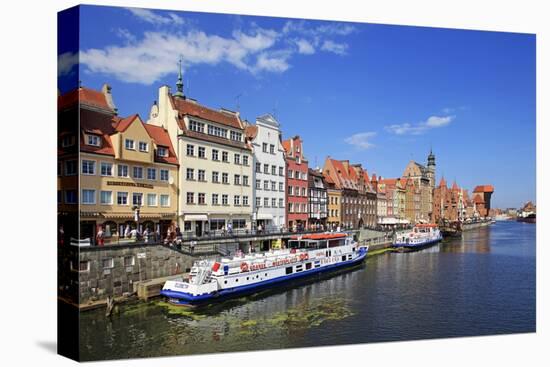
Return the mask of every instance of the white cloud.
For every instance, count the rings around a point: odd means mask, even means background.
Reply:
[[[67,75],[71,73],[74,66],[78,64],[78,53],[67,52],[58,56],[58,76],[62,76]]]
[[[361,132],[363,133],[358,133],[351,136],[345,139],[345,142],[358,148],[362,150],[365,150],[370,148],[374,146],[375,145],[370,142],[370,139],[377,135],[376,134],[375,132]]]
[[[308,41],[305,39],[300,39],[295,41],[297,46],[298,46],[298,52],[301,54],[305,54],[307,55],[315,53],[315,49],[313,45]]]
[[[324,41],[321,47],[321,51],[322,50],[334,53],[340,55],[345,55],[348,48],[348,45],[344,43],[337,43],[330,40],[325,40],[327,41]]]
[[[414,135],[419,135],[425,132],[430,129],[442,127],[449,125],[455,118],[454,114],[453,116],[431,116],[426,120],[416,124],[405,123],[401,124],[396,124],[390,125],[385,127],[386,130],[397,135],[405,135],[409,134]]]
[[[165,25],[167,24],[180,25],[184,24],[184,19],[176,14],[174,13],[168,13],[167,16],[164,16],[152,11],[147,9],[137,8],[127,8],[132,14],[144,21],[153,24],[158,24]]]
[[[280,51],[276,52],[270,52],[272,53],[265,52],[261,53],[258,57],[255,67],[253,68],[253,72],[263,71],[276,72],[283,72],[287,70],[290,66],[287,61],[290,56],[290,52],[286,51]]]
[[[342,55],[347,54],[348,44],[324,39],[325,35],[335,36],[344,36],[356,30],[353,26],[339,23],[329,23],[316,27],[309,27],[310,23],[293,21],[287,22],[281,30],[265,29],[253,24],[247,30],[237,29],[227,36],[209,34],[196,28],[196,24],[173,13],[157,12],[145,9],[127,8],[131,13],[148,23],[159,25],[185,24],[185,28],[173,29],[163,31],[159,29],[147,31],[138,37],[127,30],[122,28],[115,30],[118,37],[126,41],[124,44],[116,44],[100,48],[93,48],[80,51],[80,62],[86,66],[85,72],[104,73],[125,82],[138,83],[149,85],[169,74],[175,72],[178,59],[181,55],[185,68],[201,64],[216,65],[227,62],[239,69],[255,74],[261,72],[281,73],[289,69],[292,56],[297,53],[308,55],[314,54],[318,48],[324,51]]]

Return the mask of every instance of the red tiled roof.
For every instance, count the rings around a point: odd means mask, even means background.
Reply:
[[[155,142],[157,146],[167,147],[168,151],[168,157],[160,157],[155,155],[155,161],[165,163],[178,164],[177,157],[174,150],[167,130],[159,126],[144,123],[144,126],[147,131],[149,135]]]
[[[131,124],[136,118],[139,118],[138,114],[134,114],[125,118],[121,118],[114,127],[119,132],[124,132]]]
[[[256,125],[247,125],[245,128],[245,133],[246,137],[252,140],[257,136],[258,129]]]
[[[455,191],[459,191],[459,188],[456,182],[457,181],[454,181],[452,186],[452,190]]]
[[[286,140],[285,139],[282,143],[284,149],[287,154],[290,154],[290,139]]]
[[[121,119],[118,117],[109,115],[94,111],[84,109],[80,109],[80,126],[82,131],[85,132],[92,133],[101,137],[101,142],[99,147],[87,145],[84,140],[84,134],[80,134],[80,138],[81,142],[80,147],[81,151],[85,152],[108,155],[114,156],[114,150],[111,142],[110,135],[117,133],[114,127]]]
[[[83,87],[80,87],[58,97],[58,110],[61,110],[70,107],[74,105],[75,107],[79,102],[81,106],[82,105],[89,106],[101,109],[114,114],[114,111],[108,104],[104,94],[100,91],[95,90]]]
[[[243,129],[243,126],[239,118],[236,113],[213,110],[197,103],[182,98],[172,97],[172,99],[174,106],[180,113],[201,118],[210,121],[238,129]]]
[[[440,187],[446,187],[447,185],[447,184],[444,178],[442,177],[439,184]]]
[[[491,185],[480,185],[476,186],[473,192],[476,193],[490,193],[494,192],[494,187]]]

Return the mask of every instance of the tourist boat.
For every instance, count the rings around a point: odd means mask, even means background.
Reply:
[[[288,248],[261,253],[237,256],[230,258],[223,258],[219,261],[211,260],[204,260],[196,262],[191,269],[188,280],[172,280],[165,283],[160,293],[172,304],[193,306],[211,303],[230,297],[247,293],[252,293],[262,288],[286,283],[292,280],[355,265],[363,261],[368,251],[368,246],[361,246],[345,233],[321,233],[293,236],[288,242]]]
[[[442,240],[442,235],[436,224],[418,224],[409,231],[398,233],[392,247],[413,249],[425,247],[438,242]]]

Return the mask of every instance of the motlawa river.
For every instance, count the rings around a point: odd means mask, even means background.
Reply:
[[[514,222],[498,222],[491,226],[465,232],[461,238],[452,239],[422,251],[405,253],[387,253],[369,258],[362,265],[351,270],[229,301],[213,307],[196,310],[172,306],[160,299],[119,306],[111,318],[106,318],[104,309],[82,312],[80,316],[81,359],[88,360],[129,358],[302,347],[499,334],[534,332],[536,328],[535,224]]]

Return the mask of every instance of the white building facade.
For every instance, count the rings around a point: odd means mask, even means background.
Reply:
[[[178,155],[179,167],[178,223],[182,231],[188,235],[196,236],[230,230],[237,232],[251,229],[253,201],[253,162],[251,149],[245,141],[245,127],[238,113],[222,109],[218,110],[210,109],[183,95],[183,85],[178,83],[178,92],[172,95],[168,87],[164,86],[159,89],[158,104],[153,105],[148,123],[163,127],[167,130]]]
[[[252,216],[255,226],[261,225],[262,229],[279,229],[285,225],[286,201],[285,181],[286,175],[286,167],[285,154],[281,139],[280,125],[273,116],[267,114],[256,118],[256,125],[249,125],[246,129],[249,143],[252,148],[253,156],[253,209]]]

